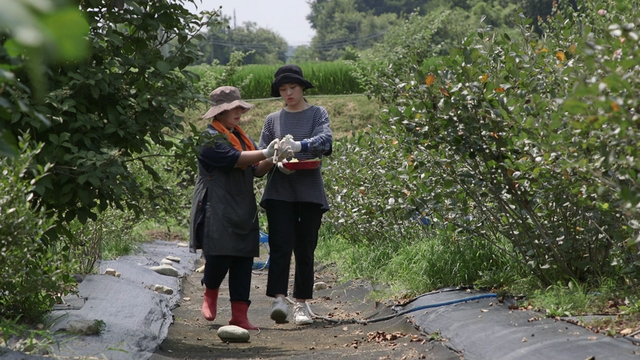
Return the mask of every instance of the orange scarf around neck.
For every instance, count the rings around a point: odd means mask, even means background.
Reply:
[[[257,150],[250,139],[242,129],[242,128],[236,125],[235,129],[239,134],[241,139],[236,138],[235,134],[234,134],[225,127],[218,121],[214,119],[211,124],[218,132],[225,135],[231,143],[234,148],[240,151],[246,151]],[[243,149],[242,145],[240,142],[240,140],[246,145],[246,149]],[[246,167],[241,168],[245,169]]]

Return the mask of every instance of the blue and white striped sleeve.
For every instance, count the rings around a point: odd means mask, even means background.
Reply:
[[[328,112],[322,107],[318,107],[318,111],[315,112],[313,120],[314,126],[313,134],[311,138],[301,141],[302,148],[301,149],[302,152],[317,155],[330,155],[332,151],[332,134]]]

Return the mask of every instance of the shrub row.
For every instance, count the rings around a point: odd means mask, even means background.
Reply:
[[[592,281],[604,276],[615,278],[620,282],[634,280],[638,271],[639,183],[640,160],[638,121],[638,58],[637,10],[623,2],[602,4],[597,1],[583,1],[577,10],[568,7],[557,10],[543,27],[546,36],[540,37],[532,31],[529,20],[519,18],[520,34],[516,36],[497,33],[489,27],[467,37],[458,49],[425,67],[425,46],[407,39],[405,47],[376,52],[377,56],[358,62],[359,76],[370,95],[387,102],[387,118],[396,133],[394,138],[378,138],[364,134],[360,139],[351,139],[344,149],[350,156],[340,158],[340,168],[360,166],[352,175],[360,189],[347,189],[344,183],[337,186],[335,222],[342,226],[342,235],[357,240],[413,241],[402,236],[398,225],[417,212],[424,212],[436,222],[437,227],[457,238],[490,243],[505,252],[547,285],[569,280]],[[372,152],[370,163],[363,164],[357,154]],[[500,246],[505,238],[511,243],[509,247]]]

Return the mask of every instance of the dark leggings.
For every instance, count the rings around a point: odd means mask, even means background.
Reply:
[[[314,254],[318,240],[318,233],[321,223],[323,212],[319,204],[302,202],[290,202],[275,200],[267,200],[265,204],[269,227],[269,237],[270,261],[266,295],[272,297],[278,294],[288,295],[288,287],[291,256],[293,252],[295,259],[295,271],[293,293],[293,297],[299,299],[311,299],[313,294],[314,272]]]
[[[206,260],[204,274],[201,282],[209,289],[218,289],[228,272],[229,274],[229,285],[230,301],[244,301],[250,304],[249,300],[252,272],[253,257],[227,256],[221,256],[205,255]]]

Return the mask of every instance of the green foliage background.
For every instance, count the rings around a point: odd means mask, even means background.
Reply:
[[[330,58],[344,61],[300,63],[306,75],[316,86],[308,95],[365,93],[383,108],[382,122],[361,131],[344,127],[323,167],[331,207],[324,230],[354,276],[374,278],[413,293],[449,285],[476,284],[501,288],[530,277],[541,286],[561,284],[597,284],[608,278],[611,287],[637,286],[640,232],[638,175],[638,56],[637,9],[625,1],[585,1],[579,4],[561,3],[544,23],[528,20],[512,3],[452,1],[453,7],[437,1],[406,18],[379,15],[361,19],[351,11],[356,2],[347,0],[325,5],[346,10],[341,23],[373,34],[376,26],[386,26],[382,42],[367,51],[344,43],[329,47]],[[171,226],[188,228],[186,217],[200,128],[183,129],[184,116],[211,91],[221,84],[239,86],[245,99],[265,99],[277,64],[243,66],[243,58],[252,54],[230,53],[228,66],[193,66],[203,55],[197,43],[210,19],[195,16],[174,2],[124,0],[127,6],[114,6],[95,0],[80,3],[88,22],[73,28],[87,37],[89,52],[57,62],[43,62],[47,48],[28,46],[4,27],[0,39],[0,134],[0,185],[8,195],[0,199],[3,276],[0,288],[3,317],[37,319],[59,295],[72,291],[70,272],[91,271],[94,258],[104,255],[103,242],[108,232],[137,236],[132,226],[136,221],[166,219]],[[132,248],[120,243],[115,246],[126,252]],[[118,220],[106,223],[107,215]],[[70,17],[77,20],[78,8]]]
[[[82,247],[87,239],[79,235],[76,222],[97,221],[100,213],[113,209],[140,214],[175,213],[175,205],[182,201],[182,194],[162,179],[173,159],[182,166],[194,162],[193,149],[189,139],[171,138],[182,131],[182,112],[191,104],[204,99],[194,93],[191,84],[198,76],[184,69],[201,54],[191,41],[211,18],[195,16],[176,2],[126,0],[122,2],[82,1],[80,7],[60,2],[58,7],[33,8],[21,0],[3,8],[2,25],[0,32],[0,142],[2,181],[9,181],[0,209],[23,217],[4,216],[0,225],[2,246],[3,271],[7,276],[0,285],[3,307],[8,317],[22,316],[32,321],[49,309],[54,298],[69,293],[70,274],[92,260]],[[22,36],[27,25],[34,31],[26,33],[53,45],[49,48]],[[75,57],[57,56],[58,52],[65,52],[69,46],[85,52],[71,52]],[[12,14],[25,21],[12,22],[5,17]],[[180,172],[176,171],[175,179],[181,186]],[[160,167],[156,167],[158,158],[165,158]],[[168,43],[179,45],[169,50]],[[21,204],[19,213],[13,203]]]
[[[414,242],[415,236],[404,235],[406,220],[417,213],[426,213],[440,230],[462,241],[490,243],[546,285],[573,280],[596,283],[603,277],[615,278],[619,284],[636,283],[638,264],[638,156],[637,137],[638,124],[634,94],[637,60],[636,9],[623,1],[602,4],[586,0],[575,10],[570,6],[560,7],[543,27],[546,36],[539,37],[528,19],[517,19],[519,34],[511,35],[486,27],[472,33],[447,55],[438,57],[438,50],[425,45],[449,19],[447,12],[429,20],[417,17],[406,22],[407,38],[397,37],[393,42],[406,45],[387,52],[376,51],[356,62],[358,76],[369,95],[387,104],[388,135],[367,134],[348,140],[335,166],[341,169],[356,169],[349,181],[335,180],[332,202],[336,210],[331,215],[342,236],[353,241],[392,239]],[[354,156],[372,149],[384,157],[368,162]],[[361,186],[359,191],[349,185],[350,180]]]

